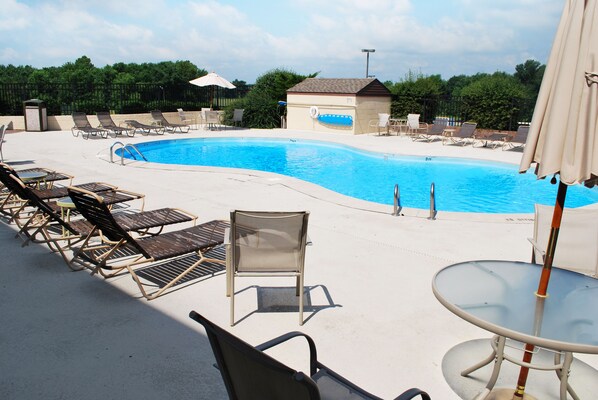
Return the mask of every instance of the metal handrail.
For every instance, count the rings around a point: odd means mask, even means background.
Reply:
[[[435,184],[432,182],[430,189],[430,216],[427,218],[430,220],[435,220],[437,213],[435,198]]]
[[[131,148],[145,161],[147,161],[146,157],[145,157],[135,145],[129,143],[127,144],[126,145],[119,141],[113,143],[110,148],[110,162],[114,164],[113,158],[113,154],[114,154],[113,150],[116,145],[120,145],[123,150],[123,152],[121,155],[121,165],[124,165],[124,151],[127,151],[136,161],[136,157],[134,153],[130,150]]]
[[[393,215],[395,216],[399,216],[402,209],[402,207],[400,203],[400,192],[399,185],[395,183],[394,192],[394,202]]]

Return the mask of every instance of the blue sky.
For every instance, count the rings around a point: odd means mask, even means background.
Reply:
[[[188,60],[201,68],[216,72],[230,80],[238,79],[253,83],[255,78],[273,68],[286,68],[302,74],[318,72],[320,77],[364,77],[366,60],[361,48],[373,48],[377,51],[370,55],[369,73],[381,80],[400,81],[410,71],[426,75],[439,74],[445,79],[455,75],[499,71],[514,72],[514,67],[530,58],[546,63],[565,0],[225,0],[0,0],[0,65],[60,66],[86,54],[98,68],[118,62],[131,63]]]

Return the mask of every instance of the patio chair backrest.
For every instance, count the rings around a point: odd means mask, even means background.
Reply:
[[[530,127],[529,125],[519,125],[517,130],[515,134],[510,140],[511,142],[518,143],[526,143]]]
[[[114,217],[101,197],[93,192],[73,187],[69,187],[68,192],[77,210],[93,225],[98,229],[102,231],[102,234],[112,241],[116,242],[123,241],[132,246],[147,258],[152,258],[115,220]]]
[[[235,122],[242,122],[244,111],[244,109],[234,109],[233,112],[233,116],[232,121]]]
[[[428,132],[430,134],[442,134],[444,130],[448,125],[449,118],[448,120],[448,118],[440,117],[442,118],[436,118],[433,123]]]
[[[389,123],[390,115],[391,114],[385,113],[378,113],[378,127],[387,127]]]
[[[408,114],[407,119],[407,124],[409,129],[419,129],[420,123],[419,124],[420,114]]]
[[[305,256],[305,248],[307,241],[307,229],[309,212],[287,212],[245,211],[235,210],[230,213],[231,233],[232,266],[235,271],[244,272],[274,273],[281,272],[292,272],[303,273]]]
[[[477,123],[464,122],[461,126],[460,130],[458,132],[458,136],[462,138],[473,138],[474,133],[477,127]]]
[[[168,122],[160,110],[151,110],[150,113],[153,120],[162,123],[163,125],[167,125],[169,123]]]
[[[86,114],[82,112],[73,112],[72,115],[73,120],[76,128],[92,128],[92,127],[88,119]]]
[[[109,112],[96,112],[96,115],[102,127],[107,128],[117,127],[113,120]]]
[[[571,270],[598,278],[598,222],[598,209],[574,208],[564,208],[563,214],[553,261],[553,266]],[[543,260],[543,253],[546,249],[550,233],[554,206],[535,204],[535,217],[533,237],[538,247],[535,251],[535,260],[540,264]]]
[[[205,114],[205,122],[209,124],[219,124],[220,122],[220,117],[217,111],[206,111]]]
[[[195,312],[191,312],[190,317],[201,324],[205,329],[230,399],[235,400],[274,400],[278,399],[293,400],[320,400],[319,391],[315,383],[308,375],[294,370],[214,324]]]

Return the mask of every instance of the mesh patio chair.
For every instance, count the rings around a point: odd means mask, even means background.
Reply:
[[[209,111],[205,111],[205,124],[208,128],[209,129],[220,129],[222,126],[222,122],[220,113],[218,111],[214,111],[208,110]]]
[[[290,332],[255,347],[247,343],[216,325],[195,311],[190,311],[190,318],[201,324],[205,329],[230,400],[328,400],[356,400],[360,399],[381,400],[380,398],[362,389],[318,361],[316,345],[311,337],[301,332]],[[304,338],[308,346],[309,372],[305,373],[293,369],[265,353],[264,351],[284,343],[295,338]],[[419,389],[413,387],[394,399],[405,400],[417,397],[423,400],[430,400],[429,394]]]
[[[164,116],[160,110],[151,110],[150,113],[153,120],[156,124],[162,127],[166,130],[174,133],[178,130],[181,133],[187,133],[190,129],[189,125],[170,123]]]
[[[135,130],[131,128],[127,128],[116,125],[113,120],[109,112],[96,112],[96,115],[100,124],[101,128],[105,129],[113,133],[115,137],[119,135],[125,134],[130,137],[133,137],[135,133]]]
[[[150,236],[135,238],[128,232],[126,227],[115,218],[101,197],[94,193],[71,187],[68,192],[78,211],[95,227],[94,229],[82,243],[81,247],[73,251],[72,262],[81,264],[92,269],[92,274],[98,273],[107,279],[127,270],[138,286],[143,296],[148,300],[157,298],[170,288],[180,283],[186,283],[188,278],[197,270],[209,264],[206,268],[207,274],[212,275],[218,270],[212,268],[212,264],[225,264],[224,259],[209,256],[210,252],[224,243],[224,231],[228,223],[215,220],[191,227]],[[89,248],[88,242],[98,229],[104,237],[103,244]],[[157,289],[150,293],[145,288],[148,284]],[[146,270],[150,268],[158,269],[159,273],[153,274]],[[150,277],[149,282],[141,281],[145,277]],[[190,262],[185,256],[195,256]]]
[[[383,134],[389,134],[389,126],[390,114],[386,113],[379,113],[378,115],[378,119],[370,120],[368,124],[369,127],[373,127],[377,128],[378,134],[379,136],[383,130],[385,133]]]
[[[428,130],[428,124],[420,122],[420,114],[408,114],[407,119],[407,133],[409,136],[413,136]]]
[[[497,143],[502,145],[502,151],[509,149],[523,148],[526,142],[530,127],[529,125],[520,125],[514,135],[508,135],[503,138],[502,143],[498,142]]]
[[[244,109],[234,109],[233,111],[233,115],[232,120],[233,126],[240,127],[242,126],[243,120]]]
[[[424,140],[430,142],[436,139],[442,139],[445,130],[448,125],[448,118],[436,118],[434,121],[432,126],[428,128],[428,130],[424,132],[421,132],[412,136],[412,140]]]
[[[142,134],[148,136],[151,132],[159,135],[163,135],[165,131],[165,128],[159,125],[150,125],[141,123],[135,120],[129,120],[122,121],[129,128],[133,130],[133,135],[138,132]]]
[[[185,112],[182,108],[178,108],[177,111],[178,112],[181,124],[186,125],[191,125],[196,129],[198,124],[197,119],[195,116],[189,113]]]
[[[230,325],[234,324],[235,277],[244,277],[272,276],[283,277],[296,277],[296,295],[299,301],[299,322],[303,325],[304,271],[305,249],[307,242],[307,230],[309,211],[293,212],[244,211],[233,210],[230,214],[230,233],[227,244],[227,294],[230,298]]]
[[[558,240],[553,261],[553,265],[557,267],[571,270],[598,278],[598,209],[584,208],[564,208],[561,225],[558,236]],[[533,238],[529,239],[533,246],[532,253],[532,263],[543,263],[550,233],[554,206],[535,204],[535,213]]]
[[[71,130],[72,134],[76,137],[80,134],[84,139],[88,139],[91,136],[98,136],[104,138],[108,138],[109,131],[104,129],[96,128],[92,127],[88,119],[86,114],[82,112],[72,112],[72,118],[75,125]]]
[[[442,136],[442,145],[451,144],[449,143],[464,145],[469,143],[470,144],[474,143],[475,136],[474,138],[477,123],[472,123],[464,122],[461,127],[449,136]]]

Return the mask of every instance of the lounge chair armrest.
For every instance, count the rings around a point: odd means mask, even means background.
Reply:
[[[224,240],[223,244],[225,245],[229,245],[231,244],[230,235],[230,227],[226,227],[224,231]]]
[[[406,400],[411,399],[417,396],[420,396],[422,400],[431,400],[430,396],[425,392],[417,388],[411,388],[413,389],[409,389],[394,399],[395,400]]]
[[[172,209],[188,216],[192,219],[194,223],[195,223],[198,218],[199,217],[195,214],[183,209],[177,208],[172,208]]]
[[[292,331],[270,340],[255,347],[258,350],[263,351],[285,342],[293,338],[297,337],[301,337],[305,338],[307,342],[309,347],[310,357],[310,375],[314,375],[317,371],[318,365],[317,356],[317,352],[316,348],[315,343],[311,337],[301,332],[296,331]]]

